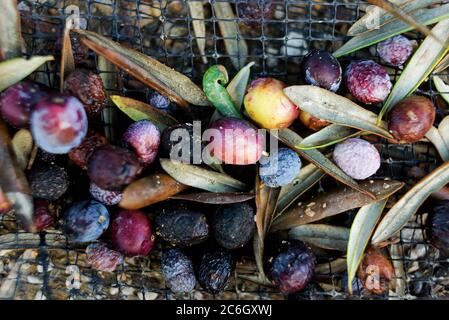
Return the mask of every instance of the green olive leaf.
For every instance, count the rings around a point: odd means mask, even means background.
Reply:
[[[418,22],[405,11],[401,8],[397,6],[389,1],[385,0],[366,0],[370,3],[382,8],[397,18],[403,21],[426,36],[432,36],[435,40],[439,41],[439,38],[434,35],[427,27],[423,25]]]
[[[438,129],[434,127],[430,127],[432,128],[427,132],[425,137],[434,145],[443,161],[449,161],[449,145],[448,143],[449,133],[444,134],[446,138],[443,138],[442,131],[440,131],[440,128]],[[446,124],[445,126],[441,128],[447,128]],[[445,133],[448,130],[444,130]]]
[[[423,203],[432,193],[437,191],[449,183],[449,162],[446,162],[428,175],[419,182],[412,188],[388,211],[379,224],[373,236],[372,243],[375,244],[382,242],[396,235],[407,223]]]
[[[130,98],[118,96],[115,95],[111,97],[112,102],[123,112],[134,121],[146,120],[150,120],[152,122],[162,131],[167,127],[177,124],[177,120],[172,117],[166,113],[152,106],[136,100]]]
[[[273,221],[270,232],[289,229],[294,227],[311,223],[357,208],[364,206],[383,199],[387,198],[402,188],[404,183],[393,180],[371,180],[361,182],[361,187],[368,190],[376,196],[375,200],[368,196],[350,188],[338,188],[317,196],[312,197],[292,206]]]
[[[256,63],[250,62],[236,74],[226,88],[237,110],[241,112],[243,102],[249,80],[250,74],[250,68]],[[219,111],[217,109],[210,119],[210,123],[215,121],[222,117]]]
[[[94,32],[83,30],[74,30],[82,36],[81,42],[96,53],[103,56],[119,68],[122,69],[140,81],[158,91],[187,110],[189,110],[189,103],[194,105],[203,106],[208,106],[209,102],[203,91],[186,76],[150,57],[138,51],[124,47],[120,44],[98,34]]]
[[[284,89],[285,94],[297,105],[303,110],[320,119],[326,120],[333,123],[354,128],[374,134],[387,139],[393,139],[393,136],[388,132],[387,125],[383,122],[381,126],[377,126],[377,115],[374,113],[365,109],[348,99],[329,91],[319,87],[305,85],[307,86],[292,86]]]
[[[227,71],[225,67],[221,65],[212,65],[206,72],[203,77],[203,89],[205,94],[214,107],[224,116],[229,117],[233,117],[242,118],[241,114],[236,107],[231,96],[225,87],[229,80]]]
[[[349,228],[328,225],[322,224],[309,224],[300,226],[290,229],[289,234],[289,239],[294,239],[301,240],[310,244],[317,247],[329,250],[345,251],[347,247],[350,232]]]
[[[438,76],[433,76],[433,82],[435,86],[435,87],[440,94],[443,99],[448,103],[449,103],[449,85],[448,85]]]
[[[167,159],[162,159],[161,157],[160,161],[162,168],[174,179],[183,184],[212,192],[232,192],[241,191],[247,189],[247,186],[243,183],[225,174],[209,170],[198,166],[182,163],[178,161]]]
[[[335,124],[332,124],[310,135],[303,140],[299,148],[305,147],[309,147],[321,145],[325,145],[333,141],[344,139],[353,135],[357,131],[352,128]]]
[[[28,76],[42,65],[49,61],[53,61],[55,57],[51,56],[35,56],[28,59],[20,58],[16,58],[0,62],[0,92],[22,80]]]
[[[309,150],[301,150],[296,148],[297,145],[300,145],[303,140],[304,139],[290,129],[282,129],[277,132],[273,131],[272,132],[278,139],[291,148],[297,152],[306,159],[314,164],[328,174],[339,181],[362,193],[366,194],[375,200],[375,196],[370,192],[362,187],[354,180],[345,173],[337,166],[324,155],[319,151],[315,149]]]
[[[227,2],[222,2],[214,1],[212,4],[214,15],[217,19],[219,28],[225,45],[225,49],[227,53],[231,58],[231,61],[234,67],[238,70],[245,64],[248,54],[248,47],[246,41],[240,35],[238,23],[235,21],[236,17],[233,11],[231,4]]]
[[[356,216],[355,217],[351,227],[347,247],[347,262],[348,284],[352,284],[358,268],[362,260],[366,247],[379,220],[386,204],[387,198],[367,205],[360,208]],[[352,285],[348,285],[349,294],[352,294]]]
[[[385,24],[378,29],[366,32],[358,36],[354,37],[333,53],[334,57],[340,57],[370,46],[394,36],[400,34],[413,30],[413,27],[400,20],[393,20],[390,22]],[[410,15],[417,22],[424,25],[430,25],[449,18],[449,3],[441,6],[430,9],[425,9],[414,11]]]
[[[445,20],[440,22],[432,29],[432,33],[447,44],[443,45],[432,37],[428,35],[426,38],[412,57],[393,88],[378,117],[380,121],[385,114],[395,105],[402,100],[413,93],[427,78],[435,67],[443,58],[449,50],[449,17]]]
[[[227,86],[227,90],[231,97],[235,107],[240,111],[241,109],[248,84],[250,76],[251,67],[256,63],[254,62],[250,62],[238,72]]]
[[[446,70],[449,66],[449,54],[447,54],[440,62],[435,69],[435,73],[440,73]]]
[[[393,19],[397,19],[392,14],[387,12],[383,9],[377,6],[373,6],[369,11],[351,26],[347,33],[348,36],[356,36],[379,27],[389,22]],[[410,13],[418,9],[422,9],[434,4],[440,4],[442,0],[390,0],[390,2],[395,4],[405,12]]]

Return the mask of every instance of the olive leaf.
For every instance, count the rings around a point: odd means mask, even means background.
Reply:
[[[109,97],[113,94],[118,87],[117,82],[117,69],[113,64],[103,57],[99,55],[98,59],[98,70],[101,70],[100,76]],[[116,130],[119,126],[117,122],[117,112],[116,108],[111,108],[111,99],[107,99],[107,107],[103,108],[102,113],[102,118],[104,125],[104,132],[109,141],[113,141],[116,140]]]
[[[309,164],[302,168],[299,173],[297,177],[290,183],[282,187],[279,198],[277,208],[277,214],[281,214],[297,199],[325,176],[325,172],[323,171],[313,164]]]
[[[355,36],[371,30],[374,28],[378,28],[388,22],[391,22],[392,19],[397,19],[390,13],[378,6],[373,6],[368,12],[353,24],[346,34],[349,36]],[[410,13],[418,9],[422,9],[434,4],[440,4],[442,0],[397,0],[393,1],[389,1],[399,6],[405,13]]]
[[[227,87],[227,91],[228,91],[231,97],[235,107],[240,111],[241,109],[248,84],[250,76],[251,67],[256,63],[254,62],[250,62],[237,73]]]
[[[110,97],[112,101],[117,107],[134,121],[146,120],[150,120],[152,122],[162,131],[167,127],[177,124],[177,120],[172,117],[166,113],[152,106],[136,100],[129,98],[115,95]]]
[[[34,219],[34,213],[32,193],[25,175],[17,161],[13,150],[11,146],[11,141],[6,124],[0,119],[0,187],[7,199],[12,205],[15,212],[16,217],[20,219],[26,229],[32,232],[36,231]]]
[[[106,58],[115,65],[145,84],[158,91],[187,110],[191,110],[188,107],[189,103],[200,106],[208,106],[209,102],[201,89],[186,76],[148,56],[135,50],[127,48],[113,41],[94,32],[82,30],[76,30],[82,37],[81,42],[96,53]]]
[[[217,18],[219,27],[225,46],[226,51],[231,58],[231,62],[236,69],[240,68],[244,65],[248,55],[248,47],[246,41],[240,35],[238,23],[235,21],[236,17],[230,3],[226,2],[220,2],[214,1],[212,4],[214,15]]]
[[[33,72],[46,62],[54,60],[54,56],[35,56],[28,59],[20,58],[16,58],[0,62],[0,92],[29,76]]]
[[[442,45],[432,37],[428,36],[419,47],[412,57],[394,86],[379,115],[379,123],[382,118],[392,107],[405,98],[413,93],[427,78],[435,67],[448,51],[449,49],[449,18],[438,23],[432,30],[432,33],[448,44]]]
[[[231,81],[226,88],[237,110],[241,111],[244,98],[249,80],[250,74],[250,68],[256,63],[251,62],[248,64],[237,73]],[[210,122],[211,123],[220,118],[221,116],[217,109],[212,116]]]
[[[229,204],[243,202],[253,199],[256,196],[252,193],[245,193],[241,192],[237,193],[221,193],[206,192],[202,193],[196,193],[176,195],[169,198],[171,199],[182,200],[202,203],[211,204]]]
[[[348,288],[350,294],[352,294],[352,283],[363,257],[365,249],[380,218],[386,204],[387,198],[364,206],[359,209],[359,210],[353,221],[350,231],[347,247],[347,258]]]
[[[193,28],[195,35],[195,39],[204,64],[207,64],[207,58],[205,54],[206,40],[206,35],[205,16],[204,9],[202,1],[187,1],[191,18],[192,18],[192,22]]]
[[[318,167],[337,180],[343,183],[360,192],[365,194],[374,199],[376,198],[372,193],[362,187],[354,180],[345,173],[337,166],[324,155],[319,151],[315,149],[309,150],[301,150],[296,148],[297,145],[300,145],[303,140],[300,136],[293,131],[289,129],[282,129],[277,132],[275,131],[270,132],[274,135],[281,141],[288,146],[297,152],[303,157],[314,164]]]
[[[433,127],[426,133],[425,137],[434,145],[443,161],[449,161],[449,117],[445,117],[440,124],[438,129]]]
[[[289,239],[294,239],[301,240],[310,244],[317,247],[330,250],[345,251],[348,245],[348,242],[350,230],[349,228],[328,225],[322,224],[309,224],[300,226],[290,229],[289,234]]]
[[[435,73],[440,73],[446,70],[449,66],[449,54],[447,54],[440,62],[435,69]]]
[[[370,46],[394,36],[400,34],[401,34],[414,29],[410,25],[400,20],[393,20],[385,24],[378,29],[366,32],[351,39],[332,54],[336,57],[340,57]],[[430,25],[449,18],[449,3],[441,6],[430,9],[417,10],[409,15],[417,21],[415,22],[425,25]]]
[[[333,142],[350,137],[358,131],[349,127],[343,126],[336,124],[332,124],[310,135],[303,140],[298,148],[303,149],[301,148],[306,148],[315,146],[326,145]]]
[[[214,107],[218,108],[217,109],[223,116],[230,117],[242,118],[241,114],[234,104],[233,100],[228,91],[224,86],[228,83],[229,80],[227,71],[225,67],[221,65],[212,65],[206,72],[203,77],[203,89],[205,94]]]
[[[153,174],[133,182],[127,186],[123,192],[122,200],[119,204],[120,207],[126,209],[134,210],[142,208],[158,202],[164,201],[188,188],[188,186],[180,183],[168,175],[166,174]]]
[[[433,82],[435,86],[435,87],[440,94],[443,99],[448,103],[449,103],[449,85],[448,85],[438,76],[433,76]]]
[[[206,169],[201,167],[183,163],[178,161],[167,159],[160,159],[161,166],[168,174],[181,183],[204,190],[212,192],[234,192],[243,190],[248,188],[245,184],[235,179],[228,175]]]
[[[21,129],[13,136],[12,141],[12,146],[19,166],[22,170],[26,169],[32,152],[34,143],[33,144],[33,139],[32,135],[30,131],[26,129]]]
[[[17,0],[9,0],[7,1],[0,1],[0,61],[15,58],[21,56],[21,43],[22,45],[21,30],[20,17],[19,12],[17,8]]]
[[[296,104],[303,110],[318,118],[344,126],[346,126],[372,133],[387,139],[393,139],[392,135],[388,132],[387,125],[383,122],[381,126],[377,126],[377,115],[374,113],[365,109],[348,99],[338,95],[325,89],[313,86],[292,86],[284,89],[284,93]]]
[[[75,61],[70,37],[71,23],[74,23],[70,18],[66,24],[63,35],[63,45],[61,53],[60,70],[60,92],[63,93],[64,91],[64,81],[65,77],[75,70]]]
[[[372,180],[368,181],[362,181],[361,186],[376,195],[376,199],[374,200],[366,195],[349,188],[338,188],[323,194],[308,199],[293,206],[288,210],[274,220],[270,232],[289,229],[301,225],[307,224],[357,208],[364,206],[383,199],[387,198],[402,188],[404,183],[393,180]]]
[[[258,173],[256,176],[255,189],[256,211],[255,222],[256,220],[257,233],[254,237],[253,244],[256,263],[261,277],[265,277],[263,266],[264,246],[265,237],[270,227],[275,214],[281,188],[271,188],[265,185],[260,179]]]
[[[392,3],[388,1],[384,0],[366,0],[370,3],[382,8],[397,18],[403,21],[415,29],[419,31],[425,35],[433,37],[437,42],[440,39],[434,35],[427,27],[419,23],[412,17],[406,12],[399,7]]]
[[[385,241],[397,234],[407,223],[423,203],[432,193],[437,191],[449,183],[449,162],[447,162],[442,165],[433,171],[415,185],[397,202],[393,206],[382,219],[373,236],[372,243],[375,244]]]

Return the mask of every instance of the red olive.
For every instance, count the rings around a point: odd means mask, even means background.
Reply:
[[[421,96],[413,96],[403,100],[394,106],[389,115],[389,130],[395,139],[400,143],[413,143],[422,139],[432,126],[435,119],[436,110],[431,100]]]

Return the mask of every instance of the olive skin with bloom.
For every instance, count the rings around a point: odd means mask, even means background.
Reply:
[[[375,174],[380,167],[381,163],[380,154],[376,148],[368,142],[359,138],[352,138],[346,140],[335,147],[333,154],[333,158],[338,167],[351,177],[358,180],[363,180]]]
[[[346,84],[351,94],[358,100],[363,103],[370,104],[374,104],[382,102],[387,98],[391,90],[392,86],[388,72],[384,67],[371,60],[365,61],[356,61],[351,63],[346,70]]]
[[[112,191],[120,191],[127,185],[134,181],[141,172],[142,168],[136,156],[130,150],[112,145],[108,144],[100,147],[95,150],[90,157],[88,163],[88,175],[92,182],[102,189]]]
[[[94,241],[98,239],[106,230],[108,228],[110,220],[109,213],[106,207],[97,201],[92,200],[88,201],[82,201],[74,203],[65,213],[63,219],[63,227],[70,240],[82,243]]]
[[[112,272],[116,270],[124,261],[123,255],[118,252],[108,248],[104,243],[99,242],[97,243],[91,243],[86,249],[86,254],[87,262],[94,268],[99,271],[108,272]]]
[[[413,51],[413,46],[410,40],[402,35],[397,35],[381,42],[377,46],[377,52],[384,63],[393,66],[399,66],[404,64],[408,60],[411,55]]]
[[[389,131],[399,143],[413,143],[418,141],[424,137],[426,133],[430,130],[434,122],[436,114],[436,109],[433,104],[432,101],[427,98],[420,96],[412,96],[401,101],[393,107],[389,114],[389,118],[388,127]]]
[[[247,165],[256,163],[260,159],[265,148],[265,142],[264,137],[253,125],[246,121],[235,118],[222,118],[212,123],[207,131],[207,133],[211,135],[207,138],[212,138],[206,147],[211,154],[217,159],[226,164],[239,165]]]
[[[111,241],[115,249],[127,256],[146,256],[154,248],[155,238],[152,231],[152,227],[148,218],[143,212],[135,210],[123,210],[116,215],[112,220],[110,229]]]
[[[161,134],[158,128],[151,122],[147,120],[142,120],[133,123],[129,126],[124,135],[123,138],[132,148],[135,152],[138,158],[143,165],[148,165],[152,163],[155,159],[157,155],[158,150],[161,139]]]
[[[164,278],[168,286],[172,292],[177,293],[187,293],[192,291],[195,287],[196,283],[196,279],[193,267],[192,261],[182,250],[177,248],[173,248],[166,251],[162,253],[161,260],[161,267]]]
[[[323,50],[314,50],[304,57],[303,64],[304,76],[307,83],[335,92],[339,89],[342,79],[342,69],[337,59],[329,53]]]
[[[274,284],[276,284],[284,294],[289,294],[297,292],[305,288],[308,284],[313,276],[316,263],[316,259],[315,256],[311,250],[306,244],[299,240],[292,240],[288,242],[284,241],[277,249],[277,254],[269,259],[269,276]]]
[[[74,148],[78,147],[86,136],[88,128],[88,120],[83,106],[79,100],[74,97],[63,95],[52,95],[41,100],[34,108],[31,115],[31,130],[35,141],[38,146],[45,151],[56,154],[63,154],[67,153]]]
[[[279,129],[289,127],[299,115],[298,107],[284,94],[283,90],[286,86],[286,84],[278,80],[271,78],[260,78],[251,82],[248,88],[247,93],[244,98],[244,104],[246,111],[251,119],[263,128],[270,129]]]
[[[89,191],[92,197],[96,200],[104,204],[105,205],[111,206],[116,205],[122,200],[123,195],[121,192],[117,191],[110,191],[102,189],[96,185],[92,182],[91,182],[89,187]]]
[[[42,86],[36,83],[28,82],[20,82],[5,90],[0,96],[0,113],[5,120],[11,125],[17,128],[24,128],[29,126],[30,120],[31,110],[40,100],[48,95],[42,88]]]

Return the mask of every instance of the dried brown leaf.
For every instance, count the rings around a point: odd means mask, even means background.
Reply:
[[[369,197],[352,189],[346,188],[339,188],[329,192],[299,203],[295,206],[293,206],[283,214],[278,217],[273,223],[270,232],[274,232],[280,230],[290,229],[297,226],[307,224],[357,208],[367,205],[376,201]],[[377,200],[381,200],[390,196],[403,187],[404,183],[393,180],[371,180],[362,182],[361,186],[375,194]]]
[[[81,30],[76,30],[79,34],[83,36],[82,43],[98,54],[103,56],[117,66],[130,74],[142,82],[156,90],[181,106],[187,109],[189,104],[204,106],[208,106],[209,102],[203,91],[186,76],[163,64],[158,61],[135,50],[127,48],[111,40],[93,32]]]
[[[252,193],[223,193],[205,192],[203,193],[199,193],[183,194],[170,197],[172,199],[189,201],[210,204],[229,204],[243,202],[253,199],[256,196]]]

